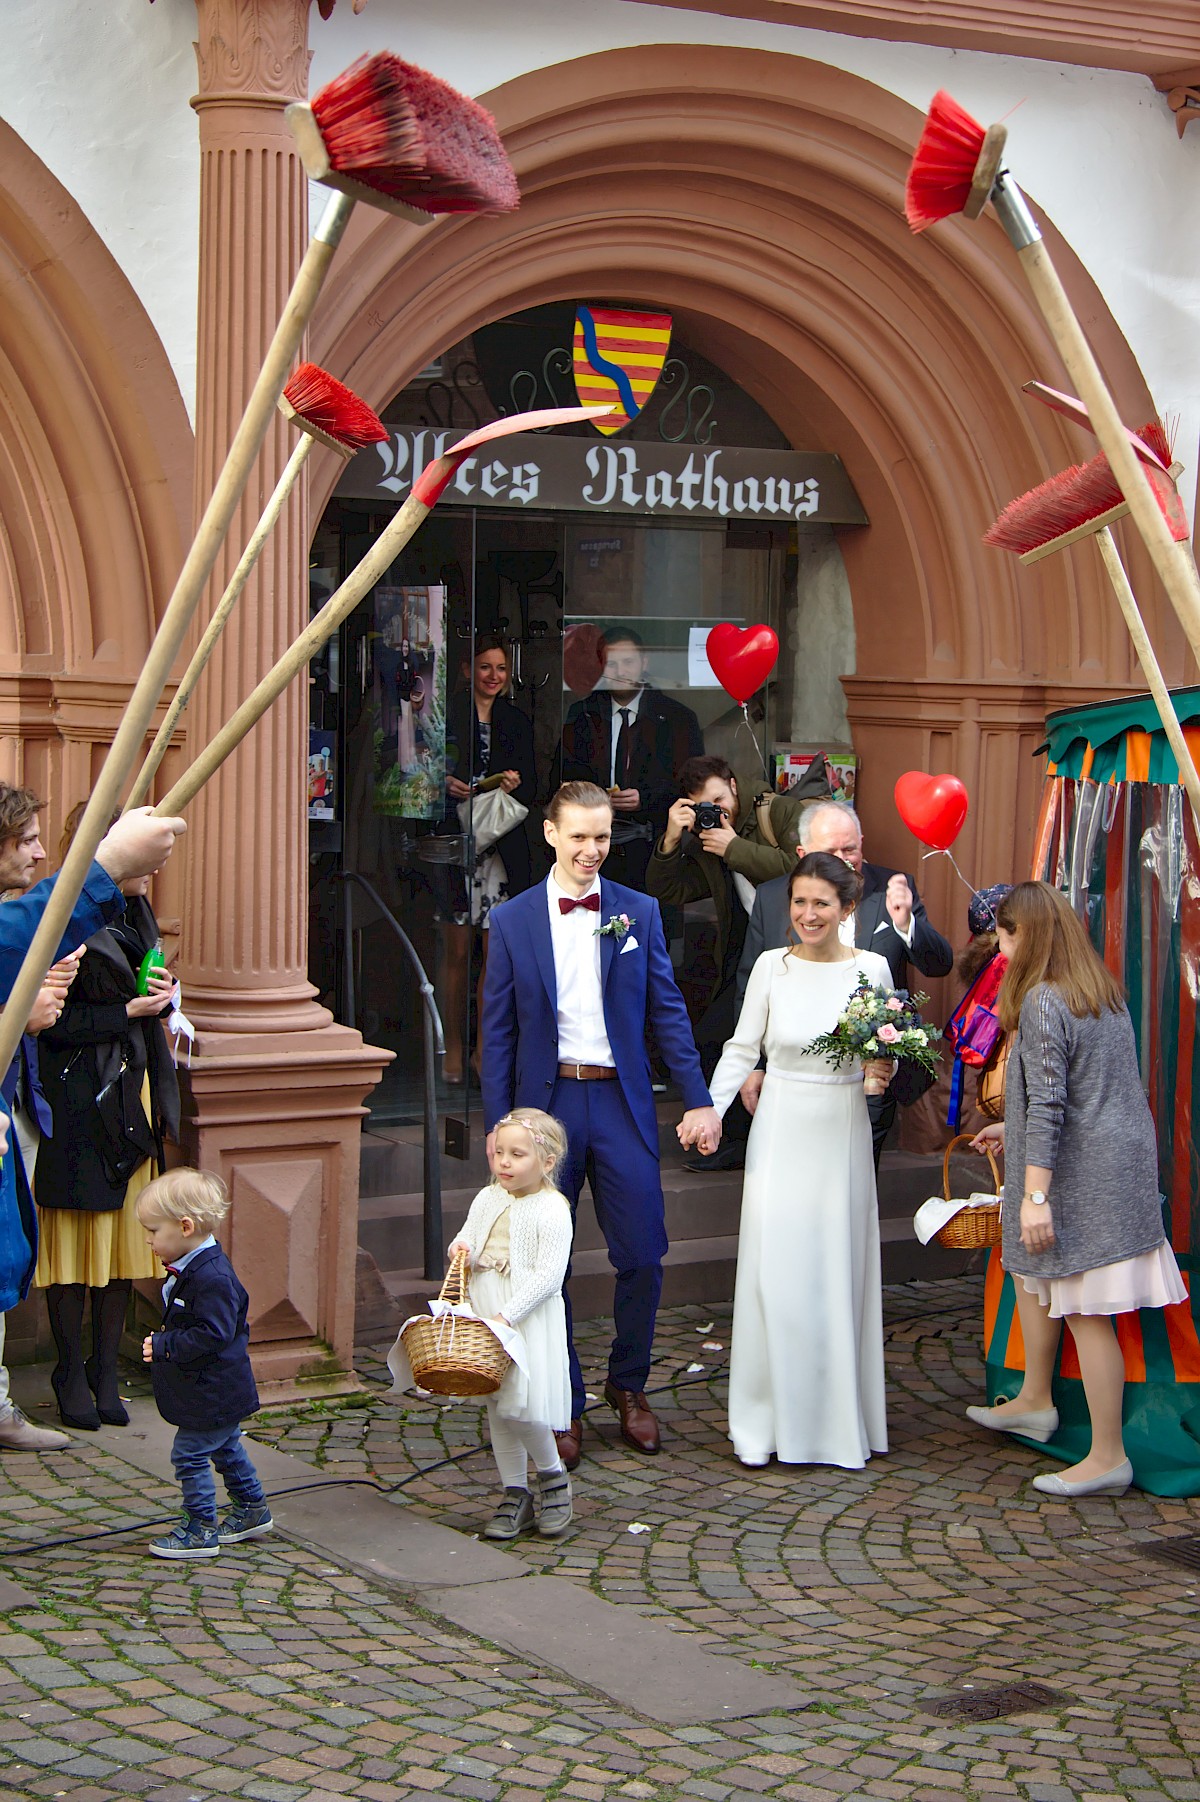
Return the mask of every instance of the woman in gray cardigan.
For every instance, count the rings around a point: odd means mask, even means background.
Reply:
[[[1141,1085],[1132,1026],[1122,991],[1091,945],[1085,929],[1063,894],[1042,882],[1015,885],[997,909],[999,948],[1009,961],[997,1002],[1004,1029],[1015,1033],[1007,1065],[1004,1123],[985,1127],[972,1143],[1005,1151],[1002,1263],[1013,1277],[1027,1365],[1019,1394],[993,1407],[968,1407],[968,1417],[981,1426],[1047,1442],[1059,1426],[1050,1386],[1063,1318],[1076,1345],[1092,1428],[1088,1457],[1064,1472],[1035,1476],[1034,1487],[1050,1495],[1122,1494],[1133,1479],[1122,1436],[1124,1359],[1110,1318],[1119,1313],[1182,1302],[1187,1293],[1162,1225],[1155,1126]]]

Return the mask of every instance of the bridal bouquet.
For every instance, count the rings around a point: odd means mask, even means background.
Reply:
[[[862,975],[833,1031],[819,1035],[806,1050],[827,1057],[837,1067],[856,1058],[866,1062],[893,1059],[914,1064],[933,1075],[936,1071],[941,1030],[922,1021],[918,1005],[928,997],[901,989],[893,991],[871,983]]]

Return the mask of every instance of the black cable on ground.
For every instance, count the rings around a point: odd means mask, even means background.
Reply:
[[[459,1453],[450,1455],[418,1469],[391,1485],[385,1485],[372,1477],[331,1477],[312,1483],[293,1485],[265,1492],[268,1501],[289,1495],[352,1486],[367,1487],[386,1497],[394,1494],[409,1484],[442,1468],[459,1463],[491,1448],[485,1440]],[[170,1524],[178,1520],[177,1511],[172,1514],[101,1530],[95,1533],[68,1536],[9,1548],[0,1543],[0,1563],[41,1552],[98,1542]],[[709,1375],[680,1376],[645,1393],[658,1394],[702,1381],[709,1382],[715,1374],[727,1366],[717,1365]]]

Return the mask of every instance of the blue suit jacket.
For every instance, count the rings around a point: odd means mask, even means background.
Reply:
[[[624,912],[633,923],[626,939],[601,938],[601,971],[605,1024],[623,1094],[647,1148],[658,1155],[658,1131],[646,1034],[649,1026],[688,1108],[711,1105],[689,1020],[669,959],[658,903],[647,895],[602,878],[599,925]],[[544,881],[492,910],[483,1003],[481,1064],[485,1129],[515,1106],[549,1108],[559,1063],[556,976]]]
[[[201,1250],[181,1271],[163,1307],[163,1328],[152,1335],[153,1358],[150,1368],[156,1404],[163,1418],[176,1426],[201,1431],[231,1428],[258,1408],[259,1402],[248,1350],[248,1296],[220,1245]]]

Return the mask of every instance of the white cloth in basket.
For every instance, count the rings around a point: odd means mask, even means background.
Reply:
[[[916,1235],[922,1244],[927,1244],[948,1221],[964,1209],[987,1205],[995,1205],[999,1198],[994,1192],[973,1192],[970,1196],[963,1198],[930,1197],[917,1212],[913,1222]]]

